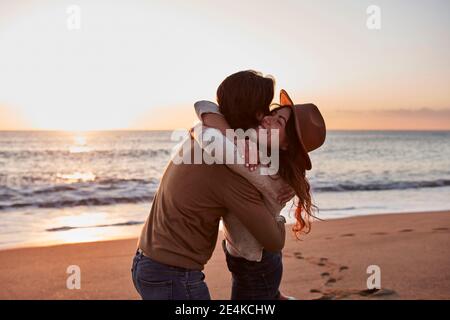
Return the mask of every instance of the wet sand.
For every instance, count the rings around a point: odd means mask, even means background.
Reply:
[[[281,289],[285,294],[294,296],[299,299],[450,299],[450,212],[425,212],[421,213],[376,215],[315,222],[311,233],[297,241],[288,228],[285,248],[283,252],[284,272]],[[130,273],[131,261],[135,251],[136,239],[110,241],[5,250],[0,251],[0,299],[139,299],[133,286]],[[220,245],[220,235],[214,254],[205,269],[206,279],[213,299],[228,299],[230,294],[230,277]],[[78,265],[81,269],[81,289],[70,290],[66,288],[67,268],[71,265]],[[381,290],[367,291],[367,268],[372,265],[379,266],[381,273]]]

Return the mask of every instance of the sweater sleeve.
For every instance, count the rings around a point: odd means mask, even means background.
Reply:
[[[250,182],[238,175],[234,176],[231,175],[229,180],[222,183],[221,188],[222,197],[224,204],[228,211],[234,214],[259,243],[268,251],[274,252],[279,251],[284,247],[285,239],[285,226],[284,221],[277,219],[267,209],[260,194],[255,187],[250,184]]]
[[[249,171],[247,167],[243,164],[242,156],[239,150],[233,142],[225,137],[218,129],[212,128],[205,128],[200,125],[195,127],[193,136],[211,160],[217,163],[225,164],[233,171],[248,180],[262,194],[265,199],[269,209],[273,214],[277,214],[282,210],[282,205],[277,202],[278,190],[286,184],[281,178],[265,175],[261,175],[258,170],[254,171]],[[226,161],[226,159],[234,159],[233,162]],[[240,159],[242,163],[238,163]]]

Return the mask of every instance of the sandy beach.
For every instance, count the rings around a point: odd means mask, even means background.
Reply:
[[[310,234],[297,241],[288,228],[284,257],[284,270],[282,292],[300,299],[450,299],[450,212],[425,212],[419,213],[364,216],[316,222]],[[130,268],[137,239],[112,241],[2,250],[0,254],[0,299],[139,299],[131,281]],[[221,235],[214,254],[205,269],[206,279],[213,299],[228,299],[230,292],[230,278],[220,246]],[[366,272],[368,265],[378,265],[381,270],[381,290],[375,293],[367,292],[366,281],[369,276]],[[78,265],[81,269],[81,290],[66,289],[66,270],[69,265]]]

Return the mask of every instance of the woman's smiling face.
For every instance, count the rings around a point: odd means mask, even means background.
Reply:
[[[292,111],[290,107],[281,107],[272,111],[270,115],[266,116],[262,119],[258,129],[267,129],[267,144],[270,148],[271,144],[271,130],[279,130],[279,148],[285,151],[288,147],[288,141],[286,131],[286,125],[291,115]]]

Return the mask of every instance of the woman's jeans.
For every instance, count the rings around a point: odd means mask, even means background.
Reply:
[[[280,298],[279,287],[281,282],[283,269],[281,252],[274,253],[268,252],[264,250],[261,262],[250,261],[243,258],[235,257],[229,254],[223,241],[222,246],[226,256],[228,268],[232,274],[232,287],[231,300],[275,300]]]
[[[133,260],[132,269],[132,277],[135,288],[144,300],[211,300],[208,288],[204,280],[205,277],[202,271],[194,270],[171,266],[158,262],[144,255],[139,249]]]

